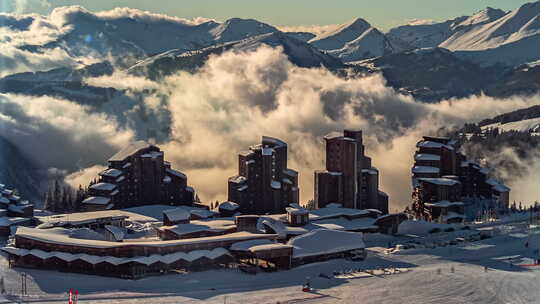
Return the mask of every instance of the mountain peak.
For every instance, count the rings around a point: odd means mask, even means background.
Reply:
[[[347,43],[356,39],[362,35],[366,31],[372,27],[368,22],[361,18],[357,18],[353,20],[340,26],[336,29],[332,31],[328,32],[316,37],[310,41],[313,45],[320,49],[327,50],[331,50],[340,49]]]

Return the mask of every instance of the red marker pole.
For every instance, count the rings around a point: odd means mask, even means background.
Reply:
[[[69,293],[68,304],[73,304],[73,292],[71,288],[69,291]]]

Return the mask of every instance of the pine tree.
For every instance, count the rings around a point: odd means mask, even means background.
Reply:
[[[55,180],[54,184],[53,193],[53,202],[52,211],[57,212],[59,211],[59,207],[62,197],[61,189],[59,184],[58,180]]]

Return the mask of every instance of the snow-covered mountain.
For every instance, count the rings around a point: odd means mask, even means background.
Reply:
[[[201,49],[196,51],[172,50],[151,57],[136,64],[128,69],[131,73],[148,76],[152,79],[156,79],[162,76],[166,76],[179,70],[193,70],[201,66],[211,54],[219,54],[227,50],[238,51],[247,51],[254,50],[263,45],[274,47],[281,47],[292,63],[301,67],[319,67],[323,66],[332,69],[342,68],[344,65],[340,60],[330,55],[324,53],[307,43],[291,37],[287,34],[280,32],[273,32],[233,42]]]
[[[151,14],[131,9],[117,9],[104,14],[90,12],[78,6],[56,8],[49,18],[59,30],[58,36],[43,47],[48,48],[59,47],[74,55],[83,56],[90,54],[121,56],[131,55],[139,58],[160,53],[172,49],[194,50],[220,43],[239,40],[252,36],[278,31],[275,27],[263,23],[252,19],[233,18],[221,23],[210,21],[198,24],[190,23],[177,18]]]
[[[386,35],[392,40],[402,41],[416,48],[425,48],[436,47],[440,45],[458,31],[475,26],[481,25],[498,19],[507,14],[503,11],[489,7],[471,16],[464,16],[438,23],[420,24],[408,24],[391,29]]]
[[[381,72],[390,86],[403,93],[424,101],[433,102],[452,97],[462,97],[477,93],[489,84],[497,80],[498,71],[493,68],[483,68],[473,63],[462,60],[446,49],[438,48],[427,48],[388,55],[359,62],[355,64],[368,68],[373,72]]]
[[[75,101],[85,105],[98,106],[121,94],[122,93],[112,88],[96,87],[89,85],[84,82],[84,78],[89,77],[96,77],[113,74],[113,66],[108,62],[94,64],[77,69],[64,67],[41,72],[29,72],[13,74],[0,79],[0,93],[14,93],[35,96],[53,96]]]
[[[537,51],[540,47],[540,1],[529,3],[511,12],[507,12],[489,7],[469,17],[461,17],[440,23],[402,26],[390,30],[387,35],[390,40],[403,41],[417,48],[430,47],[441,47],[453,51],[461,58],[487,66],[498,64],[513,66],[522,64],[540,59],[540,55]]]
[[[390,41],[386,36],[363,19],[357,18],[351,22],[340,26],[334,30],[317,36],[309,41],[314,46],[322,50],[326,50],[330,54],[340,59],[344,62],[349,62],[376,57],[405,50],[410,48],[406,44],[398,41]]]

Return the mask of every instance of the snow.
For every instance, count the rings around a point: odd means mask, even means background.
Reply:
[[[5,247],[1,250],[15,255],[24,256],[31,255],[45,260],[54,257],[69,262],[79,259],[94,265],[105,262],[114,265],[119,265],[134,262],[146,265],[150,265],[159,262],[166,264],[172,264],[180,260],[191,262],[204,257],[210,259],[215,259],[224,255],[229,255],[229,252],[223,248],[217,248],[210,250],[199,250],[188,252],[189,253],[179,252],[170,254],[162,255],[155,254],[150,256],[143,256],[127,258],[122,258],[110,256],[97,256],[85,254],[73,254],[55,251],[47,252],[35,249],[30,250],[13,247]]]
[[[124,161],[125,159],[143,149],[145,149],[151,147],[152,145],[144,141],[137,141],[130,144],[118,152],[109,159],[109,161]]]
[[[424,166],[415,166],[412,168],[412,172],[415,173],[430,173],[437,174],[441,171],[440,170],[438,167]]]
[[[415,155],[415,160],[426,161],[439,161],[441,160],[441,156],[440,155],[432,154],[421,153]]]
[[[112,168],[105,170],[99,174],[102,176],[117,177],[123,174],[124,173],[120,170]]]
[[[187,210],[183,208],[174,208],[176,209],[172,209],[164,210],[163,213],[169,220],[174,222],[181,221],[186,221],[190,219],[191,215],[191,213]]]
[[[166,183],[170,183],[171,181],[171,177],[170,176],[166,176],[163,178],[163,182]]]
[[[20,272],[28,273],[28,300],[45,303],[56,303],[67,302],[66,286],[58,282],[70,282],[68,287],[79,290],[79,303],[113,303],[122,304],[165,303],[270,303],[358,303],[360,294],[364,304],[388,303],[478,303],[482,304],[501,303],[540,303],[537,280],[540,268],[520,266],[524,264],[531,264],[534,249],[540,247],[540,228],[527,229],[523,223],[510,224],[497,224],[492,228],[502,232],[487,240],[463,242],[457,245],[433,248],[421,248],[402,250],[392,254],[384,252],[389,242],[396,244],[412,241],[431,242],[437,236],[431,235],[418,237],[364,234],[364,243],[369,246],[366,260],[357,262],[339,259],[305,265],[288,270],[269,273],[261,272],[256,275],[247,275],[234,269],[221,269],[198,272],[166,274],[137,280],[129,280],[91,275],[32,269],[9,268],[6,255],[0,255],[0,264],[8,293],[6,302],[17,302],[16,295],[20,293]],[[349,274],[350,270],[374,271],[374,276],[363,271],[364,277],[333,277],[332,273],[337,271]],[[307,276],[315,290],[311,293],[301,292],[301,285],[305,283]],[[376,270],[381,268],[410,270],[394,275]],[[457,231],[452,233],[441,233],[436,235],[456,238],[467,231]],[[331,279],[321,278],[320,274],[328,275]],[[527,221],[529,215],[525,213],[523,221]],[[529,242],[529,248],[524,248],[524,242]],[[442,225],[439,227],[455,227],[450,225]]]
[[[221,209],[229,211],[233,211],[237,210],[240,206],[237,203],[229,201],[224,201],[226,202],[222,202],[219,206],[219,209]]]
[[[96,184],[95,184],[91,186],[90,185],[90,189],[104,191],[111,191],[115,189],[116,187],[116,185],[109,183],[101,182]]]
[[[270,156],[274,153],[274,149],[272,148],[263,148],[262,151],[262,155],[269,156]]]
[[[150,218],[156,221],[161,221],[163,214],[164,210],[170,210],[172,206],[166,205],[147,205],[145,206],[134,207],[125,209],[123,210],[129,213],[142,216],[145,218]],[[202,218],[206,218],[215,216],[216,214],[215,212],[205,209],[196,207],[188,206],[179,206],[175,209],[181,209],[185,210],[191,214],[195,214]]]
[[[234,243],[230,248],[231,251],[249,251],[253,252],[279,249],[288,248],[292,248],[292,246],[284,244],[278,243],[273,242],[269,240],[252,240],[248,241]]]
[[[150,153],[142,154],[141,157],[144,158],[153,158],[153,159],[157,158],[161,156],[163,156],[163,152],[151,151]]]
[[[423,141],[421,141],[417,143],[417,147],[426,148],[441,148],[443,147],[451,150],[455,149],[453,147],[442,143],[430,141],[421,140]]]
[[[441,224],[433,222],[428,222],[421,220],[416,221],[408,220],[401,223],[398,228],[398,233],[405,235],[414,235],[418,236],[427,235],[434,229],[439,229],[442,231],[448,228],[454,228],[457,226],[446,224]]]
[[[9,217],[4,216],[0,217],[0,227],[6,227],[22,223],[30,221],[31,220],[27,218],[15,217]]]
[[[293,257],[297,258],[348,251],[358,249],[364,249],[365,246],[362,233],[347,232],[323,229],[318,229],[302,235],[295,237],[288,241],[287,244],[293,246]]]
[[[324,208],[317,209],[315,210],[311,210],[309,216],[310,221],[315,221],[325,219],[338,217],[345,216],[350,216],[350,217],[366,215],[370,213],[369,211],[365,210],[353,209],[347,208],[343,208],[338,204],[329,204]]]
[[[444,200],[446,201],[440,201],[433,203],[426,203],[425,205],[429,207],[433,207],[446,208],[453,206],[462,206],[464,205],[463,202],[452,202],[448,201]]]
[[[512,131],[527,132],[540,132],[540,118],[533,118],[519,121],[506,123],[504,124],[498,123],[487,125],[482,127],[482,130],[492,129],[497,128],[501,131],[506,132]]]
[[[343,48],[347,43],[352,41],[356,39],[369,29],[372,28],[370,24],[361,18],[357,18],[349,23],[341,25],[341,26],[334,30],[317,36],[311,40],[309,42],[316,47],[323,50],[334,50]]]
[[[116,241],[120,241],[124,239],[124,231],[120,228],[116,226],[109,225],[105,225],[105,227],[104,228],[111,233],[114,237]]]
[[[96,240],[88,240],[70,237],[71,230],[62,228],[40,229],[34,228],[30,228],[19,226],[16,233],[17,236],[35,240],[48,243],[72,246],[78,246],[96,248],[112,248],[128,246],[142,246],[163,247],[187,244],[205,243],[219,241],[241,241],[253,239],[264,238],[270,239],[276,236],[271,234],[255,234],[247,232],[236,232],[225,235],[187,239],[163,241],[145,240],[125,240],[121,243]],[[219,227],[210,228],[206,229],[219,229]],[[225,224],[220,227],[226,227]]]
[[[50,226],[61,226],[69,224],[74,225],[81,225],[93,223],[97,221],[112,220],[120,220],[124,219],[131,222],[147,223],[148,222],[156,222],[157,219],[132,212],[120,210],[108,210],[104,211],[84,212],[65,214],[60,214],[41,216],[35,216],[39,221]]]
[[[218,233],[223,232],[234,230],[236,227],[234,220],[222,219],[212,219],[208,220],[196,220],[192,221],[188,224],[179,224],[172,226],[164,226],[159,229],[170,231],[180,236],[197,232],[201,232],[205,231]]]
[[[179,171],[172,169],[167,168],[166,171],[168,173],[181,178],[185,179],[187,178],[185,174]]]
[[[434,184],[448,186],[452,186],[460,183],[459,181],[451,179],[445,178],[418,178],[419,181],[422,181]]]
[[[281,183],[278,181],[271,181],[271,187],[274,189],[281,189]]]
[[[110,201],[111,199],[106,197],[98,196],[91,196],[82,201],[83,204],[100,205],[107,205]]]

